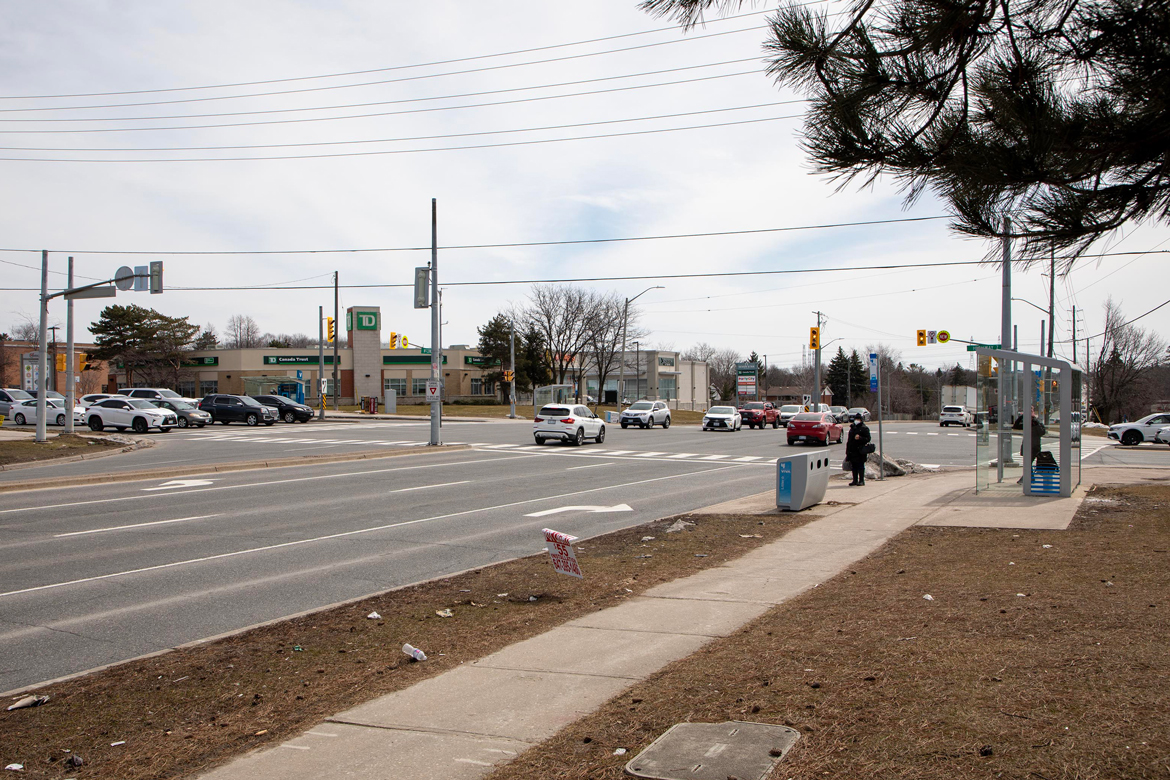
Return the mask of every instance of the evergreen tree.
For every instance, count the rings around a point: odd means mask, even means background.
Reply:
[[[126,373],[127,385],[133,386],[136,373],[167,381],[174,386],[178,383],[186,353],[190,351],[199,327],[188,322],[188,318],[169,317],[154,310],[132,304],[128,306],[113,305],[105,307],[97,321],[89,325],[96,347],[90,354],[90,360],[117,361]]]
[[[843,348],[839,346],[838,351],[829,363],[825,376],[825,380],[833,394],[833,401],[835,405],[848,405],[850,390],[850,359],[844,352]]]
[[[867,363],[863,361],[856,349],[851,352],[849,359],[849,375],[850,397],[845,405],[852,407],[862,405],[861,400],[868,397],[869,387],[869,371]]]

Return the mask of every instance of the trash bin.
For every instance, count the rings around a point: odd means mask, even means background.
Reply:
[[[821,502],[824,498],[830,473],[830,450],[825,449],[782,456],[777,460],[776,507],[789,511],[799,511]]]

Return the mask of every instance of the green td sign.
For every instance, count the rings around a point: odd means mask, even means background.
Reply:
[[[347,311],[347,320],[346,325],[348,331],[359,330],[376,331],[380,329],[378,312]]]

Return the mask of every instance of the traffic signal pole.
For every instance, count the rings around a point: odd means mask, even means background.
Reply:
[[[442,390],[441,379],[442,356],[441,358],[440,310],[438,284],[437,221],[437,199],[432,198],[432,236],[430,280],[431,288],[431,377],[433,382],[439,383],[440,391],[440,398],[431,401],[429,446],[441,446],[440,427],[441,399]]]
[[[39,369],[37,407],[37,420],[35,430],[35,441],[41,443],[47,442],[46,418],[47,414],[47,339],[48,292],[48,250],[42,250],[42,264],[39,333]]]
[[[516,418],[516,393],[515,389],[516,385],[515,368],[515,328],[513,321],[510,331],[510,356],[511,378],[509,391],[510,399],[510,412],[509,416],[512,420]]]
[[[334,408],[335,412],[339,410],[339,350],[337,334],[339,311],[338,272],[335,270],[334,279],[334,320],[333,353]]]
[[[74,350],[73,298],[67,298],[67,346],[66,367],[67,383],[66,394],[66,418],[65,433],[70,434],[74,433],[74,427],[73,410],[75,405],[76,387],[74,376],[75,365]],[[68,257],[67,276],[68,289],[73,289],[73,275],[74,257]]]
[[[319,306],[319,331],[318,380],[319,402],[318,419],[323,422],[324,418],[326,399],[326,394],[324,384],[324,346],[325,342],[323,306]]]

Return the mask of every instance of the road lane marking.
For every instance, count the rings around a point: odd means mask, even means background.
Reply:
[[[354,530],[206,556],[89,577],[38,586],[0,593],[2,598],[137,574],[226,559],[249,554],[288,548],[312,543],[337,539],[424,523],[464,516],[477,513],[495,511],[545,501],[560,500],[578,495],[625,488],[662,481],[732,470],[738,467],[727,465],[702,471],[684,473],[586,489],[485,507]],[[214,490],[223,488],[208,488]]]
[[[580,511],[592,513],[630,512],[634,510],[627,504],[618,504],[620,505],[608,506],[575,505],[553,508],[532,513],[526,514],[525,517],[532,517],[537,518],[570,511]]]
[[[673,455],[669,456],[670,459],[685,459],[697,457],[697,454],[693,453],[680,453]]]
[[[188,521],[205,519],[220,516],[220,512],[215,514],[141,523],[104,528],[95,529],[83,531],[55,534],[52,538],[61,538],[116,531],[183,522]]]
[[[565,470],[575,470],[593,468],[609,466],[614,465],[610,462],[605,463],[591,464],[582,466],[570,467]]]
[[[712,461],[726,459],[730,455],[718,454],[716,455],[711,455],[700,457],[699,460],[704,461]]]
[[[209,485],[213,484],[217,480],[207,479],[179,479],[172,480],[156,486],[142,489],[144,492],[182,488],[186,488]]]
[[[389,491],[390,493],[407,492],[427,489],[444,487],[465,484],[469,484],[471,480],[463,480],[454,482],[429,485],[425,485],[399,489]]]
[[[650,457],[666,455],[668,453],[662,452],[652,452],[640,452],[635,454],[634,457],[641,458],[646,458]]]
[[[918,432],[904,432],[906,436],[907,435],[919,435]],[[893,433],[895,432],[890,432]]]
[[[627,455],[632,454],[636,451],[622,450],[607,450],[602,452],[606,455]]]

